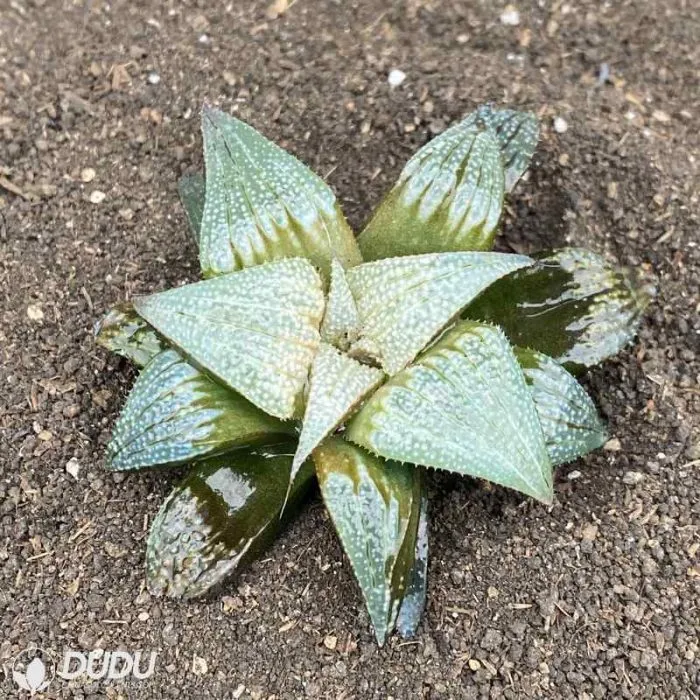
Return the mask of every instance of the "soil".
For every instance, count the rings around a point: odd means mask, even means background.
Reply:
[[[700,239],[698,235],[700,7],[693,0],[594,2],[522,2],[503,19],[504,3],[425,0],[398,2],[299,0],[293,3],[207,2],[0,0],[0,341],[2,389],[0,404],[0,662],[34,644],[51,651],[98,648],[158,651],[156,672],[148,681],[53,681],[47,698],[466,698],[695,698],[700,697],[700,470]],[[543,134],[530,175],[511,198],[500,248],[527,252],[565,243],[590,247],[655,276],[659,290],[635,345],[584,378],[610,425],[613,440],[603,449],[559,471],[555,504],[549,509],[503,489],[439,475],[433,480],[429,604],[418,636],[377,649],[356,585],[322,506],[316,498],[262,561],[203,601],[182,603],[153,599],[144,590],[144,539],[148,525],[178,472],[108,473],[103,466],[104,445],[136,372],[94,345],[90,327],[103,312],[120,300],[197,278],[196,252],[175,192],[178,175],[202,168],[199,110],[205,99],[237,114],[326,176],[358,229],[416,148],[483,101],[534,108],[542,118]],[[17,697],[12,681],[0,677],[0,698]],[[407,77],[392,89],[386,76],[397,67]]]

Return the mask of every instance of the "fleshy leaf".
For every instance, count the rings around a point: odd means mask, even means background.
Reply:
[[[157,465],[181,463],[228,451],[236,447],[267,442],[279,442],[281,435],[293,433],[293,427],[267,415],[238,394],[215,382],[183,359],[176,351],[171,349],[158,354],[145,368],[135,383],[114,429],[107,453],[109,468],[123,470]]]
[[[178,183],[178,191],[187,216],[188,222],[195,241],[199,246],[200,231],[205,200],[205,181],[202,174],[198,173],[195,174],[182,176]]]
[[[411,366],[395,376],[377,390],[348,424],[346,435],[352,441],[385,458],[410,462],[482,478],[515,489],[549,504],[552,499],[552,470],[534,402],[510,345],[501,330],[485,324],[462,322],[441,339]]]
[[[359,319],[356,305],[349,287],[344,269],[338,260],[332,259],[330,285],[325,312],[321,327],[321,336],[323,340],[345,351],[350,343],[354,341],[359,333]]]
[[[411,638],[415,635],[425,608],[427,593],[427,572],[429,548],[428,537],[428,500],[424,477],[421,478],[422,484],[419,520],[417,532],[415,556],[413,567],[408,579],[408,585],[399,612],[396,623],[396,629],[403,638]]]
[[[95,326],[94,330],[96,342],[103,347],[130,360],[140,367],[144,366],[154,357],[163,350],[165,346],[154,330],[138,315],[131,304],[124,303],[116,306],[107,313]]]
[[[281,528],[295,512],[312,483],[313,467],[309,461],[300,471],[293,483],[287,504],[282,511],[287,491],[294,447],[292,442],[247,453],[240,451],[212,458],[194,466],[184,481],[173,490],[153,521],[149,535],[146,559],[148,589],[153,594],[181,598],[192,598],[200,595],[256,558],[270,545]]]
[[[517,111],[508,109],[496,109],[489,105],[485,105],[478,108],[472,117],[476,121],[483,123],[495,131],[500,145],[505,167],[505,193],[511,192],[517,182],[528,168],[536,147],[539,136],[539,125],[537,117],[534,113]]]
[[[639,288],[628,272],[608,262],[599,255],[587,250],[575,248],[563,248],[537,256],[540,262],[530,268],[516,271],[492,285],[465,310],[464,317],[490,322],[501,326],[514,345],[535,349],[551,357],[571,371],[577,371],[596,364],[615,354],[632,340],[636,333],[643,313],[653,292],[647,288]]]
[[[413,567],[420,510],[421,487],[420,470],[394,462],[386,462],[339,438],[330,438],[314,451],[313,458],[322,495],[346,554],[349,559],[365,600],[378,643],[382,645],[393,628]]]
[[[292,477],[321,441],[341,424],[357,407],[362,399],[382,381],[384,374],[380,370],[361,364],[327,344],[321,343],[319,350],[313,362],[310,377],[310,387],[301,432],[292,470]]]
[[[361,323],[361,336],[355,347],[371,355],[376,355],[383,368],[390,374],[394,374],[410,363],[434,336],[438,333],[473,299],[496,280],[512,271],[532,264],[532,260],[524,256],[495,253],[464,252],[431,254],[382,260],[357,266],[347,272],[347,279],[357,305]]]
[[[220,111],[205,106],[202,117],[206,172],[206,196],[200,236],[200,260],[203,276],[209,277],[282,258],[307,257],[325,273],[329,273],[331,259],[336,256],[345,266],[357,264],[361,258],[355,238],[342,213],[330,188],[306,166],[246,124]]]
[[[606,429],[599,417],[594,403],[576,379],[559,364],[545,355],[533,350],[515,347],[514,351],[531,391],[544,435],[548,453],[553,465],[569,462],[603,445],[607,439]]]
[[[233,273],[138,299],[134,302],[137,312],[179,349],[186,357],[269,414],[284,419],[292,417],[298,412],[309,369],[321,338],[318,331],[324,308],[324,301],[320,278],[310,263],[302,259],[287,259],[249,268]]]
[[[424,253],[490,249],[501,217],[505,185],[503,160],[498,139],[494,131],[476,122],[473,115],[433,139],[408,161],[396,184],[379,206],[358,240],[364,259],[369,260]]]

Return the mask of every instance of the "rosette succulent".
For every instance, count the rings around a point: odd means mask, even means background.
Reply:
[[[428,548],[428,467],[484,479],[549,504],[553,498],[553,469],[602,445],[607,435],[594,404],[573,375],[613,354],[632,339],[648,297],[626,274],[595,253],[575,248],[553,250],[534,257],[491,252],[507,195],[526,171],[538,140],[538,121],[533,114],[484,106],[428,143],[413,156],[363,231],[356,238],[329,187],[304,165],[243,122],[206,106],[202,115],[205,173],[182,178],[179,190],[198,250],[203,280],[116,306],[97,326],[97,342],[143,367],[116,423],[107,452],[108,468],[116,470],[187,464],[190,472],[169,496],[152,522],[146,553],[147,584],[152,593],[187,598],[198,596],[239,570],[269,544],[316,484],[362,592],[379,645],[395,629],[405,636],[414,635],[425,603]]]

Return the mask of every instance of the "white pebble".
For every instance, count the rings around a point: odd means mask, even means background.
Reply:
[[[87,168],[81,169],[80,177],[83,182],[88,183],[92,181],[96,176],[96,171],[92,168]]]
[[[73,478],[77,480],[79,476],[80,466],[78,461],[74,456],[66,463],[65,468],[66,472],[72,476]]]
[[[554,122],[553,120],[553,125],[555,132],[562,134],[568,130],[568,123],[564,118],[560,117],[555,117]]]
[[[106,195],[103,191],[95,190],[90,193],[89,197],[89,201],[94,204],[100,204],[106,199]]]
[[[397,87],[402,84],[405,80],[407,76],[404,72],[398,69],[392,69],[388,75],[388,80],[389,84],[392,88]]]
[[[519,25],[520,21],[520,15],[518,10],[512,5],[507,5],[504,10],[500,16],[500,20],[502,24],[510,26],[515,26]]]
[[[159,84],[161,79],[159,74],[156,71],[149,73],[148,78],[148,82],[153,85],[155,85]]]

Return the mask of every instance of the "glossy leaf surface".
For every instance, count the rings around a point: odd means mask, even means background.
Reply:
[[[512,271],[532,264],[532,260],[524,256],[495,253],[463,252],[419,255],[378,261],[359,265],[347,272],[347,279],[358,309],[361,327],[361,336],[354,347],[377,358],[387,373],[394,374],[411,362],[433,337],[473,299],[496,280]]]
[[[330,284],[324,317],[321,327],[321,336],[323,340],[344,350],[356,339],[359,333],[359,318],[357,308],[348,284],[344,267],[334,258],[332,262]]]
[[[265,264],[135,300],[135,309],[187,357],[270,415],[285,419],[298,413],[309,368],[320,342],[319,328],[324,308],[324,299],[319,276],[310,263],[302,259],[287,259]]]
[[[483,324],[462,322],[449,332],[411,366],[395,376],[378,389],[349,423],[346,435],[350,440],[383,457],[447,470],[488,480],[515,489],[549,504],[552,499],[552,470],[535,406],[523,374],[504,334],[497,328]]]
[[[379,206],[374,215],[358,239],[365,261],[424,253],[490,249],[501,216],[505,186],[504,168],[498,139],[494,131],[467,118],[431,141],[414,155],[405,166],[396,184]]]
[[[428,499],[424,475],[421,476],[422,484],[419,520],[416,539],[416,546],[414,562],[411,572],[408,578],[408,585],[399,612],[396,623],[396,629],[403,638],[411,638],[415,635],[425,608],[427,593],[427,573],[429,549],[428,528]]]
[[[206,172],[206,196],[200,236],[200,260],[203,276],[210,277],[281,258],[306,257],[326,273],[330,272],[330,261],[335,256],[345,265],[357,264],[361,259],[355,238],[344,217],[330,188],[306,166],[246,124],[218,110],[204,107],[202,118]]]
[[[236,447],[267,442],[279,442],[281,435],[293,433],[293,427],[267,415],[238,394],[215,382],[187,362],[174,350],[166,350],[157,355],[141,373],[133,387],[113,431],[107,454],[109,468],[123,470],[158,465],[181,463],[230,450]]]
[[[514,347],[514,352],[523,371],[533,397],[544,435],[548,453],[553,465],[569,462],[603,445],[607,439],[607,433],[592,400],[575,378],[559,364],[547,356],[532,350]]]
[[[312,483],[313,468],[310,462],[302,468],[294,482],[283,514],[282,511],[288,487],[294,443],[260,449],[250,453],[238,451],[210,459],[195,465],[184,481],[173,490],[153,521],[149,535],[146,560],[148,589],[153,594],[181,598],[192,598],[200,595],[256,558],[268,547],[284,524],[294,513]]]
[[[638,289],[629,274],[593,252],[576,248],[563,248],[538,256],[538,264],[527,269],[519,270],[503,278],[489,288],[465,310],[464,317],[490,322],[501,326],[514,345],[533,348],[551,357],[573,371],[594,365],[615,354],[631,341],[637,332],[641,316],[650,299],[647,289]]]
[[[138,366],[143,367],[154,357],[163,350],[165,346],[152,327],[147,324],[136,312],[131,304],[123,303],[114,307],[96,324],[94,329],[96,342],[103,347],[130,360]]]
[[[496,109],[489,105],[485,105],[478,108],[470,117],[477,123],[481,123],[491,128],[496,134],[502,153],[505,170],[505,192],[511,192],[517,182],[528,168],[535,150],[539,136],[539,125],[537,117],[534,113],[517,111],[508,109]]]
[[[313,458],[322,495],[344,549],[362,591],[378,643],[382,645],[393,628],[413,567],[420,510],[421,489],[420,471],[408,466],[381,460],[339,438],[329,438],[314,453]]]
[[[198,173],[181,177],[178,183],[178,191],[187,216],[188,222],[193,236],[198,246],[199,244],[200,232],[205,200],[205,181],[202,174]]]
[[[385,374],[380,370],[361,364],[327,344],[322,343],[313,362],[310,375],[310,387],[298,446],[292,471],[293,476],[296,472],[322,440],[339,426],[357,407],[363,398],[381,382]]]

